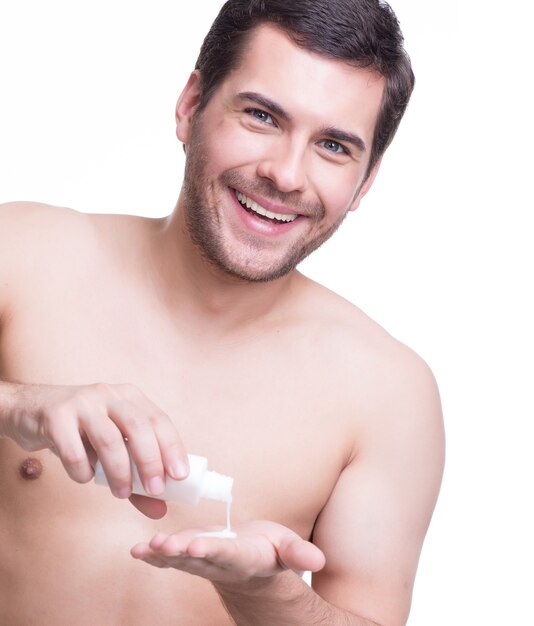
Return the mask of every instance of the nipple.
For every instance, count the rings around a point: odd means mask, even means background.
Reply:
[[[42,463],[36,458],[26,458],[20,466],[20,474],[24,479],[29,480],[33,480],[38,479],[42,472],[43,468]]]

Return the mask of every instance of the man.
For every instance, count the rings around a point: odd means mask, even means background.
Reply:
[[[165,219],[80,214],[70,210],[25,203],[3,205],[0,215],[1,433],[0,624],[344,624],[396,626],[406,622],[418,557],[439,489],[443,463],[443,429],[437,389],[426,364],[352,305],[301,275],[294,267],[327,239],[369,190],[408,101],[414,81],[395,18],[388,6],[374,0],[229,1],[214,23],[176,108],[177,135],[187,151],[184,184],[174,213]],[[131,495],[131,470],[126,440],[148,495],[160,495],[167,475],[180,480],[188,474],[186,451],[208,456],[212,468],[235,477],[232,516],[236,539],[196,536],[225,519],[219,503],[202,502],[197,508]],[[91,483],[96,458],[102,462],[112,493]],[[311,588],[300,579],[301,570],[314,571]],[[128,497],[145,515],[121,500]]]

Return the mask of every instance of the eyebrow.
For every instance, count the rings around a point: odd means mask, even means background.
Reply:
[[[260,106],[269,110],[284,121],[291,122],[293,117],[278,104],[265,96],[256,92],[239,92],[236,97],[240,100],[246,100],[254,102]],[[366,151],[366,143],[357,135],[332,126],[321,128],[320,135],[326,135],[336,141],[347,143],[351,144],[362,153]]]
[[[366,150],[366,145],[364,141],[357,135],[342,130],[335,127],[327,127],[322,129],[320,134],[325,135],[334,140],[340,142],[348,143],[352,145],[359,151],[363,154]]]
[[[237,98],[241,100],[250,100],[263,107],[268,109],[282,119],[288,122],[292,120],[291,116],[279,105],[265,96],[255,92],[241,92],[237,94]]]

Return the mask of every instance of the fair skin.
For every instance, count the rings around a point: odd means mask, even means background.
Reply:
[[[377,168],[366,178],[369,150],[383,87],[380,77],[299,49],[277,30],[263,26],[253,36],[243,63],[224,80],[200,116],[195,117],[199,96],[198,74],[193,73],[177,105],[177,136],[186,146],[190,164],[201,153],[195,173],[204,206],[215,211],[219,261],[208,260],[188,236],[184,192],[170,218],[153,220],[127,216],[89,215],[28,203],[5,205],[0,212],[0,379],[17,382],[0,384],[0,496],[7,505],[0,514],[0,623],[82,624],[344,624],[398,626],[406,622],[418,557],[439,488],[443,463],[443,432],[438,392],[427,365],[352,305],[293,270],[278,279],[258,283],[236,277],[248,273],[255,280],[286,262],[289,251],[319,241],[356,207],[373,182]],[[212,468],[234,477],[232,519],[237,539],[195,537],[197,530],[224,525],[224,506],[206,501],[195,507],[132,497],[140,512],[123,500],[131,491],[126,436],[147,491],[157,496],[165,473],[180,479],[187,473],[185,451],[208,456]],[[244,210],[237,200],[237,191],[285,218],[271,223]],[[113,494],[89,482],[96,457],[103,462]],[[29,456],[41,462],[42,473],[31,481],[19,470]],[[345,144],[324,131],[334,127],[359,140]],[[298,571],[313,570],[312,588],[301,581]]]

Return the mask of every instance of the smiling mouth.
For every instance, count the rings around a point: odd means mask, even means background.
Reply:
[[[276,224],[284,224],[291,223],[299,216],[295,214],[283,214],[270,211],[266,209],[250,198],[236,190],[233,190],[238,201],[247,212],[264,221]]]

